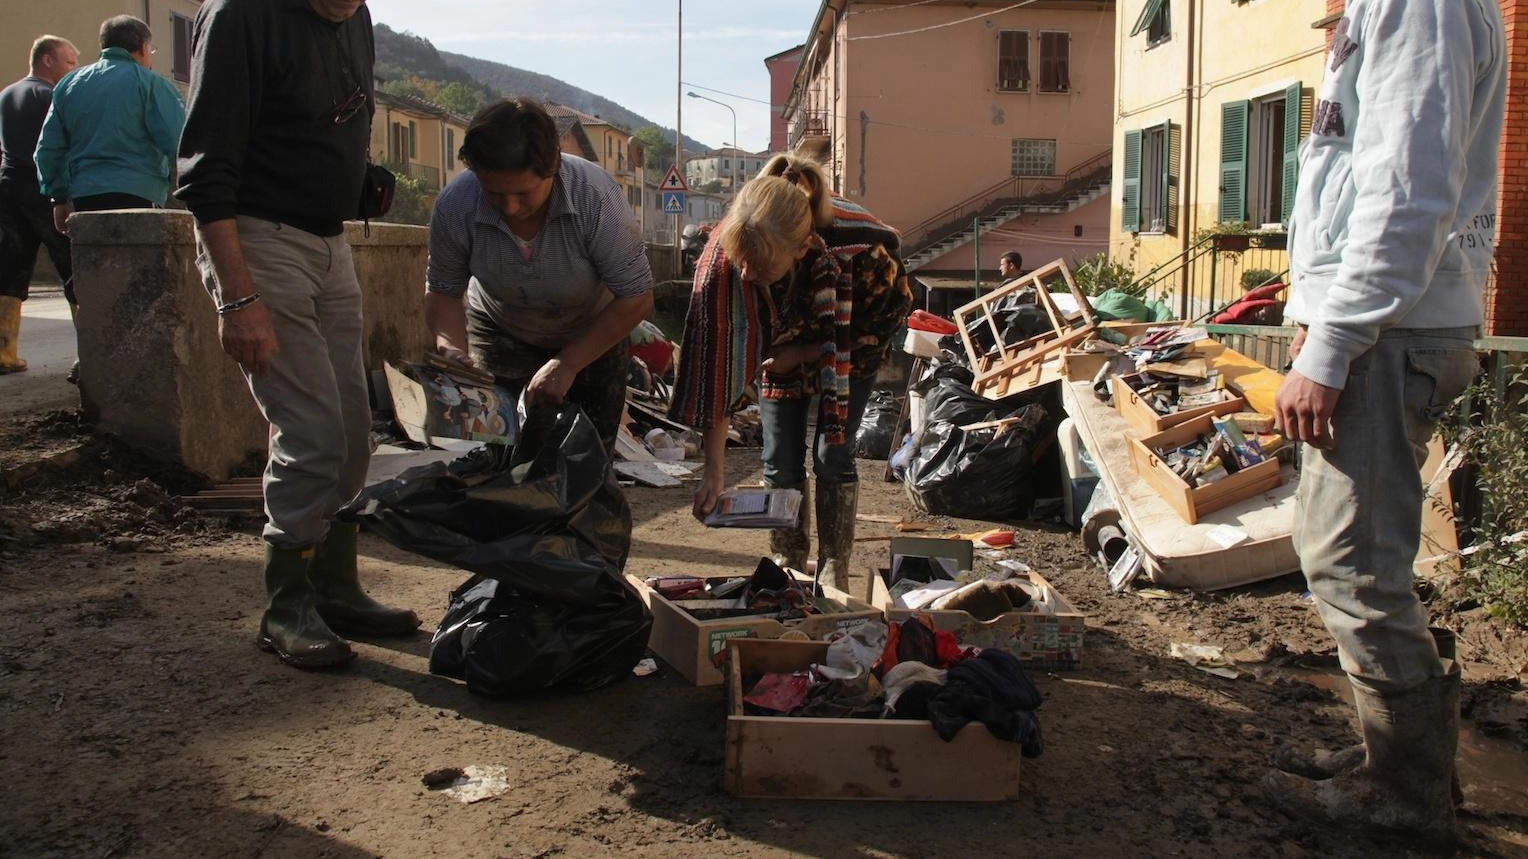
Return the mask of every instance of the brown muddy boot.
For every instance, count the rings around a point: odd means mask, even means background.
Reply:
[[[22,299],[10,296],[0,296],[0,374],[7,374],[25,371],[28,367],[27,362],[18,357],[18,347]]]
[[[333,667],[350,661],[355,655],[351,648],[328,627],[316,610],[317,595],[309,578],[309,568],[314,555],[314,548],[283,548],[267,543],[264,575],[268,600],[256,645],[262,650],[275,653],[286,664],[305,669]]]
[[[779,566],[801,572],[805,572],[810,545],[810,509],[807,486],[803,483],[770,488],[795,489],[802,492],[803,496],[797,524],[790,528],[769,530],[769,549],[773,561]]]
[[[412,635],[420,625],[419,617],[411,610],[395,608],[378,603],[366,594],[358,582],[357,548],[358,524],[335,522],[331,526],[324,544],[320,546],[312,565],[311,578],[318,594],[317,612],[328,625],[338,632],[357,637],[384,637]]]
[[[857,504],[858,482],[830,483],[817,481],[816,507],[819,539],[818,556],[819,579],[832,583],[838,590],[847,592],[849,585],[849,566],[853,551]]]
[[[1354,683],[1354,692],[1366,753],[1364,763],[1321,782],[1278,771],[1268,773],[1261,785],[1271,803],[1297,818],[1343,827],[1359,827],[1379,834],[1408,836],[1439,845],[1451,842],[1455,836],[1454,804],[1450,789],[1457,743],[1460,676],[1457,664],[1449,660],[1446,674],[1403,692],[1383,694]]]

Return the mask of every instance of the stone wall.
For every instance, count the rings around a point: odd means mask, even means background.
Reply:
[[[212,479],[223,479],[253,454],[263,455],[268,430],[235,363],[222,352],[216,333],[216,318],[196,266],[193,221],[184,211],[137,211],[77,214],[70,223],[79,307],[80,392],[86,416],[102,432],[113,434],[149,455],[181,464]],[[367,238],[358,223],[346,225],[363,293],[368,368],[378,370],[387,362],[420,359],[430,341],[421,315],[427,231],[422,227],[373,223]]]

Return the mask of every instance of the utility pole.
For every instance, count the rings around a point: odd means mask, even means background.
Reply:
[[[980,227],[981,220],[978,215],[973,221],[974,238],[973,242],[974,258],[974,285],[975,297],[979,299],[981,295],[981,284],[980,239],[981,234]]]
[[[683,16],[682,12],[683,0],[677,0],[678,17],[676,45],[677,64],[676,73],[676,116],[675,139],[675,166],[682,178],[684,174],[683,161],[682,136],[682,24]],[[675,270],[682,273],[683,267],[681,234],[684,216],[682,212],[675,215],[674,228]]]

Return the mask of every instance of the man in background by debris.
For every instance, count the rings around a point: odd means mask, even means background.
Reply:
[[[1451,795],[1458,727],[1459,667],[1441,658],[1412,585],[1425,494],[1418,472],[1435,425],[1478,370],[1472,342],[1483,319],[1483,292],[1492,259],[1507,62],[1501,12],[1495,0],[1351,0],[1337,27],[1302,164],[1291,226],[1292,297],[1286,313],[1302,326],[1290,349],[1295,361],[1275,400],[1279,428],[1293,441],[1305,442],[1294,537],[1309,587],[1354,691],[1364,745],[1306,769],[1329,778],[1309,779],[1274,770],[1263,781],[1271,801],[1303,818],[1443,841],[1453,836],[1454,799]]]
[[[1022,272],[1022,255],[1017,251],[1007,251],[1000,258],[998,267],[1001,279],[1005,282],[1019,277]]]
[[[27,297],[39,246],[45,246],[63,285],[66,299],[71,309],[75,306],[69,239],[54,229],[49,201],[40,188],[33,154],[51,103],[54,85],[77,66],[79,53],[73,44],[61,37],[45,35],[34,41],[30,52],[30,74],[0,91],[0,374],[24,371],[28,364],[17,356],[21,305]]]
[[[267,604],[257,644],[297,668],[318,668],[346,663],[355,653],[337,633],[370,636],[413,634],[419,622],[414,612],[379,605],[358,586],[355,524],[333,522],[333,515],[363,488],[369,460],[371,416],[363,356],[361,291],[342,223],[358,214],[367,162],[375,52],[371,19],[363,0],[209,0],[201,8],[193,28],[191,108],[180,148],[181,185],[177,192],[196,218],[201,272],[214,299],[223,349],[239,363],[271,429],[269,458],[264,477]]]

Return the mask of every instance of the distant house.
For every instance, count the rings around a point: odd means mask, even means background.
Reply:
[[[755,176],[767,161],[771,153],[754,153],[735,148],[723,148],[692,157],[685,162],[684,169],[687,184],[693,189],[701,188],[713,182],[719,183],[720,187],[730,193],[734,190],[734,178],[739,186]]]
[[[599,117],[553,102],[546,102],[545,106],[556,122],[562,135],[563,150],[595,162],[611,174],[622,188],[634,213],[641,217],[643,211],[644,151],[642,144],[630,132]]]
[[[791,88],[806,45],[798,45],[785,51],[766,57],[764,61],[770,80],[770,152],[781,152],[787,150],[788,127],[783,112],[791,92]]]
[[[836,193],[862,205],[903,233],[903,251],[911,270],[971,277],[974,267],[994,278],[1001,253],[1018,248],[1030,265],[1104,251],[1108,238],[1111,135],[1114,109],[1114,0],[1055,0],[1019,5],[1001,0],[893,5],[867,0],[824,0],[810,26],[784,112],[789,148],[820,153]]]
[[[645,241],[659,245],[671,245],[674,241],[674,215],[663,211],[661,194],[658,188],[658,178],[645,183],[644,200],[642,221]],[[713,224],[720,220],[725,212],[727,199],[721,195],[699,192],[692,189],[686,196],[686,209],[683,220],[683,224]]]
[[[373,161],[395,165],[407,175],[421,180],[427,193],[434,195],[466,167],[456,157],[470,119],[424,99],[388,94],[379,88],[376,93],[376,108],[371,127],[371,148]]]

